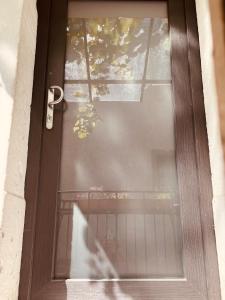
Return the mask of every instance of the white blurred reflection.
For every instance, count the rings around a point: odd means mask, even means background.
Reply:
[[[78,207],[75,204],[73,207],[73,214],[72,219],[73,219],[71,247],[70,278],[90,278],[88,279],[95,278],[103,279],[110,278],[119,278],[111,262],[108,258],[104,250],[101,245],[96,238],[94,232],[92,232],[92,228],[88,228],[88,224],[87,221]]]

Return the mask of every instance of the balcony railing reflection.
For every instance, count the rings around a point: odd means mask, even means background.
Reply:
[[[136,192],[91,191],[87,192],[75,192],[59,193],[58,224],[57,249],[55,272],[56,278],[82,278],[91,279],[116,278],[127,278],[178,277],[182,276],[182,253],[181,230],[179,211],[179,202],[175,193],[167,192]],[[107,264],[107,271],[103,270]]]

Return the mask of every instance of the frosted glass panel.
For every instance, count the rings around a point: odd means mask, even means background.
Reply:
[[[65,63],[65,80],[64,91],[67,104],[63,117],[63,126],[59,190],[57,194],[58,210],[55,268],[55,278],[70,278],[90,280],[103,279],[126,279],[183,278],[181,223],[175,152],[174,108],[170,64],[170,44],[166,2],[100,2],[87,2],[71,1],[68,9],[67,51]]]
[[[86,109],[86,105],[76,103],[68,102],[68,107],[64,115],[63,142],[63,149],[61,161],[61,191],[67,191],[78,189],[83,191],[90,190],[126,190],[130,191],[135,190],[160,190],[163,188],[167,190],[172,190],[176,189],[176,180],[174,144],[174,134],[173,113],[174,113],[171,90],[171,85],[145,85],[144,95],[142,103],[109,101],[103,102],[97,101],[95,104],[95,111],[99,119],[87,138],[81,139],[74,133],[73,128],[77,119],[77,115],[81,115],[81,119],[88,119],[85,115],[93,114],[92,118],[94,118],[94,112],[90,110],[86,110],[83,116],[81,111]],[[163,154],[168,161],[163,168],[168,172],[163,175],[160,170],[156,165],[157,152],[163,161]],[[168,182],[167,186],[161,185],[161,181],[165,182],[167,177]],[[170,166],[166,167],[170,160]]]

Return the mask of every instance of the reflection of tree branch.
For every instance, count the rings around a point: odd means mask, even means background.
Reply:
[[[68,43],[71,45],[68,49],[67,57],[69,62],[71,61],[81,65],[85,68],[86,64],[88,81],[90,101],[102,99],[100,97],[110,93],[107,83],[93,84],[93,80],[103,80],[107,81],[108,79],[129,80],[140,79],[145,80],[147,70],[149,49],[154,49],[158,47],[157,51],[170,49],[168,41],[168,24],[167,19],[131,18],[125,18],[121,17],[115,18],[90,18],[89,19],[79,18],[69,19]],[[94,100],[92,93],[96,95]],[[151,38],[151,45],[148,44]]]
[[[89,80],[94,78],[103,79],[108,77],[112,68],[115,75],[126,79],[128,78],[132,78],[132,69],[129,62],[138,55],[146,50],[146,41],[144,37],[146,33],[146,19],[130,18],[94,18],[85,20],[85,19],[76,18],[69,20],[69,27],[70,29],[68,35],[69,39],[69,43],[73,47],[69,47],[73,53],[68,53],[69,60],[74,61],[74,58],[78,64],[85,60],[87,64],[87,72]],[[106,84],[102,84],[94,87],[98,96],[108,94],[109,90]],[[91,94],[91,90],[89,86],[89,94]]]
[[[132,70],[130,69],[129,62],[131,58],[137,56],[137,54],[146,50],[143,44],[142,38],[145,32],[145,28],[143,28],[143,19],[125,18],[107,18],[101,19],[97,18],[87,22],[88,40],[88,50],[90,65],[90,70],[92,77],[101,79],[107,77],[110,73],[111,66],[113,67],[115,72],[118,76],[126,78],[131,76]],[[109,94],[109,88],[105,83],[100,85],[95,85],[94,87],[97,97]],[[129,47],[133,50],[128,55]],[[137,46],[139,47],[137,52],[134,51]],[[138,34],[138,38],[134,37]]]
[[[146,51],[146,42],[143,38],[146,31],[144,19],[130,18],[96,18],[86,21],[88,36],[88,49],[91,72],[92,77],[103,78],[108,75],[112,66],[117,69],[114,71],[124,77],[130,76],[131,70],[130,71],[129,61],[140,53]],[[138,47],[138,51],[134,50]]]

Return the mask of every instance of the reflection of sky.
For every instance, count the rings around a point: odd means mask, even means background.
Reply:
[[[77,63],[77,61],[70,62],[67,60],[65,64],[65,80],[72,80],[87,79],[87,71],[86,62],[84,58],[80,63]]]
[[[171,73],[170,50],[170,41],[168,33],[168,23],[167,19],[155,19],[153,24],[150,51],[149,59],[148,60],[146,78],[156,80],[171,80]]]
[[[97,90],[96,85],[92,85],[92,97],[94,101],[113,101],[127,101],[136,101],[134,102],[140,101],[141,93],[141,84],[107,84],[108,93],[104,95],[99,95]],[[69,102],[89,102],[89,95],[88,84],[65,84],[64,87],[64,99]]]

